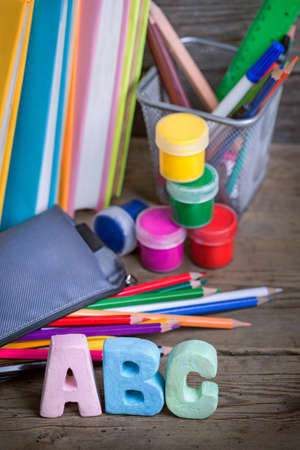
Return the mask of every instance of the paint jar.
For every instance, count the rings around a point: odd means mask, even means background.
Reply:
[[[94,217],[93,226],[95,232],[103,243],[104,245],[108,247],[116,253],[120,255],[125,255],[136,249],[137,243],[135,228],[135,222],[138,214],[148,207],[147,204],[140,200],[135,199],[121,206],[111,206],[101,211]]]
[[[237,232],[238,224],[238,218],[233,209],[226,205],[216,203],[214,206],[213,217],[212,221],[204,227],[195,229],[189,231],[189,236],[191,240],[191,259],[199,266],[212,269],[221,267],[227,264],[233,259],[234,238]]]
[[[175,223],[186,228],[198,228],[204,226],[209,223],[212,219],[214,199],[218,191],[218,172],[210,165],[205,163],[205,169],[202,177],[190,183],[176,183],[168,181],[166,186],[170,197],[171,213],[172,218]]]
[[[208,127],[205,121],[201,118],[195,115],[187,113],[174,113],[166,116],[159,120],[156,126],[156,144],[159,149],[159,158],[160,172],[163,177],[169,180],[177,182],[189,182],[197,179],[203,175],[205,159],[205,150],[208,145]]]
[[[138,216],[136,224],[136,233],[140,246],[140,255],[142,263],[146,269],[156,272],[168,272],[173,270],[181,265],[183,258],[183,251],[184,241],[186,237],[186,231],[174,223],[171,219],[171,215],[170,208],[166,206],[148,208]]]

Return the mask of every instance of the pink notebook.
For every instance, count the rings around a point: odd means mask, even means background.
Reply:
[[[95,50],[97,33],[100,21],[101,8],[103,0],[86,0],[81,3],[81,14],[79,22],[79,38],[78,53],[76,73],[76,78],[74,109],[74,122],[72,152],[71,172],[68,205],[68,213],[73,216],[74,210],[75,196],[80,157],[80,153],[81,143],[83,136],[84,121],[88,95],[93,58]]]

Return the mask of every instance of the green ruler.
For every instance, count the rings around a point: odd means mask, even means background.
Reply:
[[[268,48],[274,41],[280,41],[289,30],[296,19],[300,9],[300,0],[265,0],[262,5],[240,46],[217,90],[217,97],[221,101],[233,87],[247,71]]]

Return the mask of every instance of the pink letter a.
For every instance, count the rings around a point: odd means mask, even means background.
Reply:
[[[101,406],[95,382],[93,366],[87,341],[85,335],[79,334],[70,334],[68,335],[56,335],[52,337],[45,375],[42,394],[40,412],[41,416],[51,418],[59,417],[64,413],[64,407],[66,402],[77,402],[79,410],[80,416],[96,416],[102,413]],[[72,370],[72,375],[68,375],[68,370]]]

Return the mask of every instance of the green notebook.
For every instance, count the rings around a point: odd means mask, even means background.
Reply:
[[[113,141],[112,147],[109,173],[105,196],[105,208],[109,205],[111,197],[118,153],[121,133],[124,113],[129,83],[130,70],[132,62],[133,53],[139,10],[139,0],[133,0],[131,5],[130,12],[128,30],[126,41],[126,48],[125,52],[124,63],[118,108]]]
[[[300,0],[265,0],[241,44],[218,88],[216,93],[219,100],[222,100],[233,87],[242,77],[255,62],[268,48],[274,41],[281,41],[283,37],[289,30],[296,19],[300,9]]]

